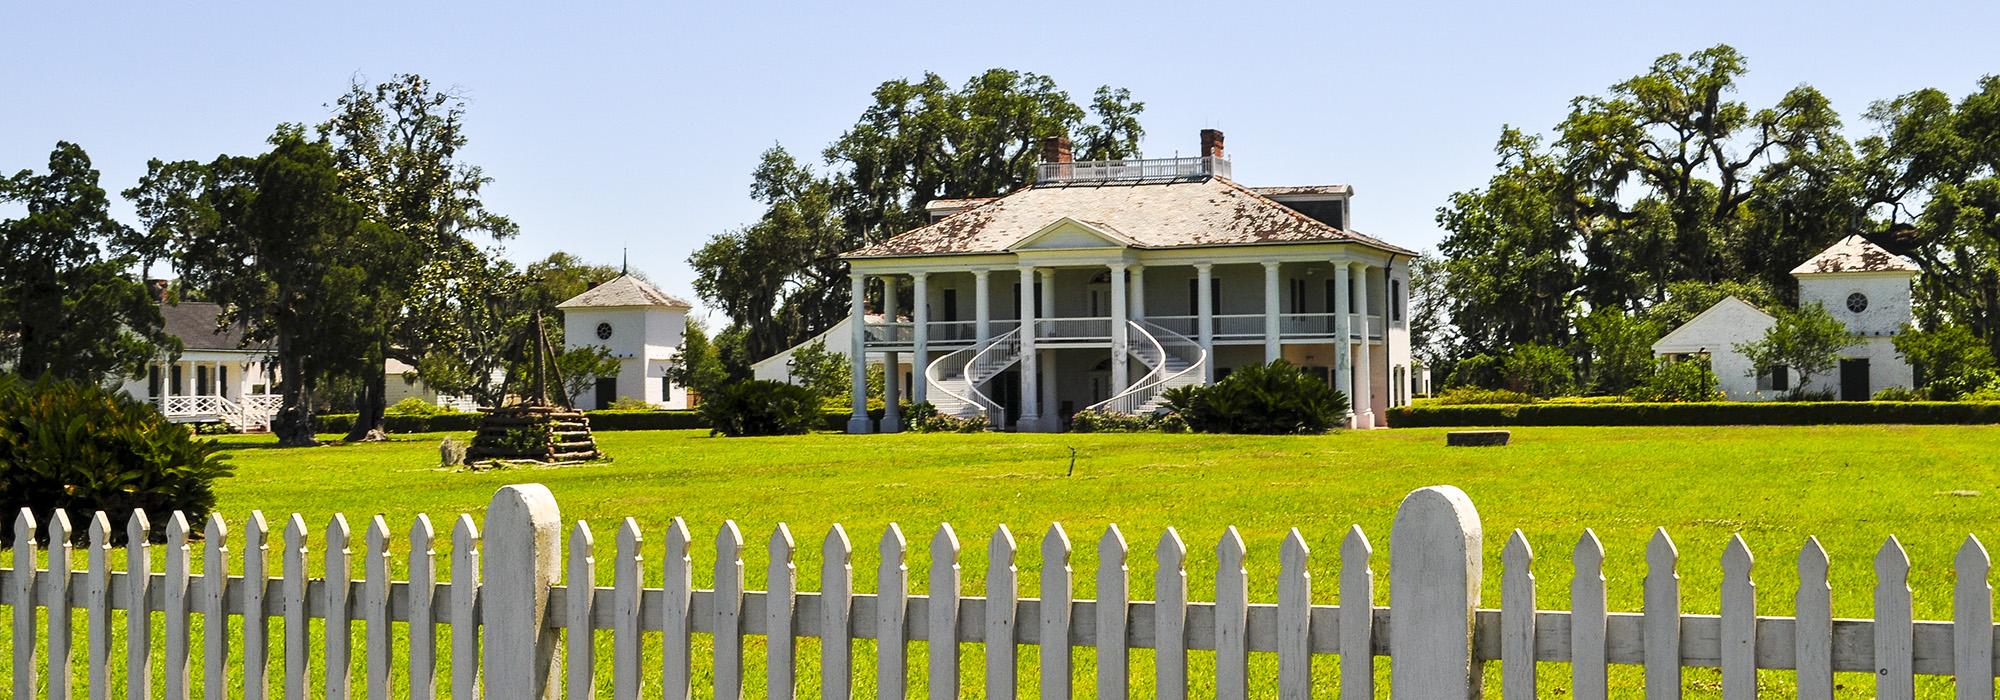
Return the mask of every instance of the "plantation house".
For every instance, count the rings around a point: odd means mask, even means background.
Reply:
[[[574,404],[581,409],[605,409],[620,399],[635,399],[656,407],[672,409],[688,408],[690,404],[686,387],[675,385],[666,374],[674,364],[686,330],[686,315],[692,305],[628,273],[601,284],[557,305],[563,313],[565,346],[572,348],[595,346],[604,348],[621,363],[618,375],[597,378],[595,385],[583,395],[572,397]]]
[[[957,416],[988,415],[997,425],[1025,431],[1059,431],[1073,412],[1088,408],[1132,414],[1153,412],[1165,388],[1216,381],[1234,368],[1283,358],[1316,374],[1355,399],[1351,425],[1374,428],[1383,410],[1410,401],[1406,292],[1411,251],[1352,231],[1348,185],[1250,188],[1233,182],[1220,131],[1204,130],[1195,158],[1073,162],[1067,139],[1048,139],[1034,185],[999,198],[932,201],[930,224],[849,253],[853,303],[849,349],[856,397],[848,432],[898,431],[905,377],[889,373],[887,410],[878,426],[865,410],[865,357],[880,352],[888,366],[910,363],[909,399]],[[866,309],[871,281],[880,284],[880,320]]]
[[[1761,339],[1777,320],[1770,314],[1738,298],[1728,297],[1652,344],[1655,356],[1675,358],[1707,357],[1727,397],[1732,400],[1772,400],[1796,388],[1803,378],[1812,390],[1835,390],[1839,400],[1866,401],[1881,389],[1891,387],[1912,388],[1915,379],[1912,365],[1896,353],[1892,339],[1912,321],[1912,282],[1919,269],[1911,260],[1887,251],[1857,234],[1843,239],[1791,271],[1797,279],[1800,304],[1820,304],[1851,331],[1855,342],[1843,349],[1835,372],[1804,378],[1785,366],[1757,368],[1753,376],[1751,362],[1735,346]]]
[[[163,355],[148,365],[143,375],[124,379],[120,390],[135,398],[155,404],[170,421],[186,423],[223,423],[237,430],[265,430],[281,402],[275,391],[278,368],[274,349],[269,342],[245,342],[245,324],[222,325],[223,306],[206,302],[167,302],[168,281],[151,279],[147,282],[159,301],[166,334],[179,340],[183,350],[176,356]]]

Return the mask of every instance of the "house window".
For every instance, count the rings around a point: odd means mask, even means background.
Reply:
[[[1402,280],[1392,278],[1389,282],[1390,288],[1390,312],[1391,320],[1402,323],[1405,304]]]
[[[216,395],[224,397],[228,397],[228,374],[226,366],[218,366],[216,380],[217,388]]]
[[[942,320],[946,322],[954,322],[959,321],[958,299],[957,290],[948,288],[942,291]]]
[[[1758,376],[1758,390],[1785,391],[1790,390],[1789,369],[1786,365],[1779,364],[1770,366]]]
[[[162,395],[162,377],[158,366],[150,366],[148,369],[148,377],[147,382],[149,397],[157,397]]]
[[[1189,279],[1188,286],[1189,293],[1188,300],[1189,316],[1201,316],[1199,293],[1199,277]],[[1221,298],[1221,279],[1211,277],[1211,304],[1219,306]]]
[[[673,385],[671,377],[663,374],[661,377],[661,401],[665,402],[671,400]]]
[[[1301,279],[1292,279],[1289,284],[1290,290],[1290,313],[1299,314],[1306,313],[1306,281]]]
[[[198,366],[196,368],[196,388],[195,395],[206,396],[213,395],[211,382],[210,369],[206,366]]]

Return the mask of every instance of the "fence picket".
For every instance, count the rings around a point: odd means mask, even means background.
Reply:
[[[613,624],[613,695],[616,700],[634,700],[638,699],[641,675],[643,570],[643,535],[635,519],[628,517],[620,526],[617,537],[617,556],[614,567],[615,618]]]
[[[1098,544],[1099,566],[1096,582],[1096,630],[1097,698],[1123,698],[1129,696],[1129,653],[1127,645],[1129,618],[1128,546],[1121,530],[1113,523]]]
[[[95,511],[89,526],[88,575],[84,597],[88,627],[86,638],[87,675],[86,680],[89,700],[106,700],[110,695],[111,680],[110,667],[111,634],[110,565],[110,524],[104,511]]]
[[[1875,562],[1876,577],[1874,622],[1873,626],[1876,673],[1876,696],[1878,700],[1907,700],[1914,697],[1913,659],[1914,651],[1911,590],[1908,585],[1909,559],[1897,538],[1891,534],[1878,552]]]
[[[997,700],[1013,700],[1017,693],[1017,674],[1018,648],[1015,641],[1018,609],[1018,568],[1016,564],[1017,544],[1008,527],[1002,524],[997,526],[989,544],[984,629],[986,697]]]
[[[663,598],[665,603],[662,607],[663,651],[662,655],[663,671],[662,681],[665,698],[686,700],[691,692],[692,577],[691,536],[683,519],[677,517],[670,522],[666,538],[666,549],[663,561]]]
[[[409,613],[408,630],[408,658],[409,696],[415,700],[433,700],[436,696],[437,615],[436,608],[435,531],[427,515],[419,513],[415,517],[409,534],[408,577]]]
[[[1986,550],[1976,536],[1968,535],[1956,558],[1956,584],[1954,592],[1954,663],[1956,696],[1961,699],[1994,697],[1993,629],[1992,620],[1992,589],[1989,581],[1991,561]]]
[[[1175,528],[1167,527],[1156,548],[1157,566],[1155,581],[1155,649],[1156,695],[1167,700],[1185,700],[1188,690],[1186,637],[1187,615],[1187,598],[1186,545]]]
[[[594,636],[592,621],[596,567],[592,533],[586,521],[578,520],[573,527],[568,544],[567,591],[564,627],[566,647],[566,697],[579,699],[595,697],[595,669]]]
[[[330,519],[324,535],[324,579],[325,583],[324,620],[324,681],[326,698],[340,700],[349,697],[351,684],[351,645],[350,586],[351,578],[349,541],[351,532],[343,514],[335,514]]]
[[[822,555],[821,596],[823,619],[821,625],[821,684],[823,700],[848,700],[851,696],[853,679],[852,666],[852,544],[841,525],[834,523],[823,542]]]
[[[261,511],[253,510],[245,523],[245,544],[243,552],[243,588],[242,636],[243,688],[244,700],[265,700],[269,689],[269,617],[267,589],[269,582],[267,565],[269,526]]]
[[[372,518],[365,536],[363,569],[364,583],[361,605],[364,619],[364,632],[366,687],[368,695],[372,700],[389,700],[391,683],[390,674],[391,660],[394,656],[389,611],[389,554],[387,548],[389,533],[385,519],[379,514]]]
[[[1217,544],[1218,562],[1215,601],[1216,693],[1219,698],[1242,700],[1248,696],[1247,618],[1248,614],[1246,552],[1243,540],[1235,527],[1229,526]]]
[[[183,513],[176,510],[171,516],[166,529],[164,612],[164,648],[165,652],[164,683],[165,697],[169,700],[187,700],[190,696],[190,648],[189,611],[190,573],[189,526]]]
[[[953,700],[959,696],[959,647],[956,634],[959,615],[960,588],[959,541],[950,525],[946,523],[940,525],[931,542],[931,563],[928,588],[927,653],[928,662],[927,681],[928,696],[936,700]]]
[[[1072,689],[1071,673],[1072,655],[1070,637],[1072,597],[1070,559],[1071,547],[1069,538],[1060,523],[1052,523],[1042,542],[1042,568],[1040,577],[1039,615],[1040,697],[1046,700],[1058,700],[1071,697]]]
[[[14,524],[13,565],[10,574],[13,585],[9,591],[9,604],[13,613],[13,630],[11,640],[13,667],[13,696],[19,698],[35,698],[39,688],[36,652],[37,609],[35,605],[35,587],[39,564],[37,560],[35,541],[37,526],[36,518],[26,506],[19,510]]]
[[[767,572],[765,623],[767,658],[767,696],[773,700],[788,700],[794,696],[796,683],[795,661],[798,630],[796,625],[797,603],[797,573],[794,561],[796,543],[788,527],[782,522],[775,527],[767,546],[769,560]]]
[[[1370,700],[1374,697],[1373,682],[1373,611],[1374,579],[1370,563],[1373,547],[1359,525],[1352,525],[1342,543],[1339,622],[1338,628],[1341,677],[1341,697],[1345,700]]]
[[[888,526],[879,544],[880,561],[877,576],[876,611],[877,671],[878,698],[882,700],[901,700],[907,696],[908,675],[907,654],[907,635],[908,581],[906,561],[907,541],[898,525],[892,522]]]
[[[1816,537],[1808,537],[1798,557],[1797,569],[1800,583],[1795,600],[1795,628],[1796,690],[1800,700],[1830,700],[1833,696],[1831,591],[1828,579],[1829,559]]]
[[[70,578],[73,529],[65,509],[57,508],[51,514],[47,536],[44,603],[47,607],[45,632],[47,639],[47,677],[45,691],[49,700],[69,700],[73,665],[72,643],[73,639]]]
[[[1577,545],[1572,557],[1575,570],[1571,585],[1572,694],[1580,700],[1605,700],[1608,694],[1607,661],[1607,612],[1606,579],[1603,573],[1604,550],[1593,530],[1586,528]]]
[[[452,569],[450,611],[452,654],[452,695],[455,700],[475,700],[478,696],[480,646],[476,629],[480,563],[480,531],[469,514],[461,514],[454,527],[451,560]]]
[[[152,695],[151,668],[152,616],[148,602],[152,584],[150,521],[142,509],[134,509],[126,524],[127,546],[127,577],[126,597],[123,603],[126,621],[126,658],[125,671],[128,700],[148,700]],[[22,550],[17,547],[17,558]],[[20,614],[16,611],[17,625]]]
[[[306,697],[306,683],[309,630],[307,621],[306,554],[306,526],[301,515],[294,512],[288,521],[283,536],[283,570],[282,593],[284,613],[285,667],[285,697],[289,700],[302,700]]]
[[[1536,696],[1536,581],[1532,568],[1534,556],[1531,545],[1522,531],[1516,528],[1512,533],[1503,552],[1503,573],[1501,619],[1503,692],[1505,700],[1533,700]]]
[[[1724,700],[1741,700],[1757,698],[1756,629],[1756,595],[1752,572],[1754,557],[1740,535],[1731,537],[1722,557],[1723,580],[1721,594],[1721,646]]]
[[[203,640],[204,698],[219,700],[227,696],[229,688],[229,638],[230,622],[225,606],[227,585],[229,578],[226,542],[227,528],[223,517],[218,513],[211,513],[204,532],[205,544],[201,604],[203,627]]]
[[[1647,556],[1648,569],[1644,584],[1643,652],[1646,672],[1645,693],[1648,700],[1672,700],[1680,697],[1681,689],[1680,640],[1681,633],[1679,576],[1677,570],[1678,555],[1676,547],[1664,528],[1658,528],[1648,545]]]
[[[742,619],[745,576],[741,552],[744,542],[739,528],[733,520],[727,520],[719,530],[716,541],[716,560],[713,596],[714,615],[712,647],[714,665],[712,672],[714,696],[720,700],[732,700],[741,697],[743,678],[743,628]]]
[[[1291,528],[1281,547],[1281,567],[1278,585],[1278,605],[1279,619],[1278,640],[1280,697],[1304,699],[1311,697],[1311,577],[1309,569],[1310,549],[1297,528]]]

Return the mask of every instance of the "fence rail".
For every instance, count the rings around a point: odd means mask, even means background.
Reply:
[[[1802,585],[1779,606],[1796,617],[1760,616],[1750,551],[1738,538],[1724,551],[1721,615],[1681,613],[1677,550],[1663,529],[1648,547],[1643,612],[1606,611],[1602,547],[1588,530],[1577,544],[1570,611],[1537,610],[1532,547],[1517,530],[1504,548],[1501,608],[1481,609],[1483,532],[1469,498],[1453,487],[1419,489],[1404,500],[1390,534],[1389,607],[1312,605],[1311,547],[1296,529],[1281,544],[1277,603],[1252,603],[1244,542],[1231,527],[1218,539],[1212,603],[1189,599],[1188,546],[1172,527],[1156,539],[1154,600],[1135,600],[1127,579],[1131,548],[1115,524],[1097,538],[1096,600],[1073,599],[1070,535],[1058,523],[1041,537],[1040,598],[1020,598],[1016,539],[1004,525],[992,534],[983,596],[960,585],[958,534],[945,524],[928,539],[929,592],[909,591],[910,543],[893,523],[878,544],[877,593],[854,593],[853,544],[838,524],[821,540],[823,592],[798,591],[794,535],[780,524],[764,543],[769,591],[745,591],[745,535],[730,521],[713,538],[714,589],[694,590],[695,538],[679,518],[665,527],[663,557],[648,566],[644,532],[628,518],[605,548],[581,522],[564,535],[554,497],[539,484],[503,487],[486,513],[484,536],[468,515],[454,523],[448,582],[439,582],[430,522],[421,516],[410,530],[409,581],[389,580],[388,524],[376,516],[362,534],[358,563],[345,517],[332,518],[317,545],[326,577],[307,578],[308,527],[294,514],[275,544],[260,513],[245,521],[247,557],[235,557],[222,545],[228,526],[219,515],[208,520],[203,572],[190,571],[189,523],[177,513],[170,518],[164,547],[144,544],[149,522],[141,512],[128,523],[127,571],[112,571],[111,526],[101,512],[90,519],[86,570],[70,571],[71,524],[59,510],[45,527],[52,549],[40,567],[35,516],[24,510],[16,522],[13,568],[0,570],[0,603],[12,610],[13,697],[68,697],[75,660],[69,616],[36,613],[85,610],[87,690],[102,698],[120,665],[135,697],[150,697],[149,664],[161,659],[166,697],[187,697],[190,659],[200,657],[207,698],[226,694],[230,669],[243,668],[243,697],[304,697],[308,687],[346,698],[356,686],[348,660],[361,655],[366,696],[383,699],[401,676],[413,697],[436,697],[440,659],[450,659],[453,697],[558,697],[596,697],[595,668],[609,662],[612,698],[639,697],[641,647],[657,637],[666,697],[686,697],[696,662],[708,664],[717,698],[742,696],[746,636],[766,637],[771,696],[790,697],[797,683],[797,639],[818,638],[824,697],[847,698],[855,675],[852,640],[877,640],[876,678],[886,697],[902,697],[912,673],[925,673],[932,698],[958,696],[960,645],[928,645],[923,659],[908,658],[908,642],[950,639],[984,646],[988,694],[1014,696],[1021,646],[1038,646],[1044,697],[1068,696],[1071,649],[1094,648],[1100,696],[1129,696],[1130,649],[1154,649],[1156,695],[1186,697],[1189,650],[1215,651],[1216,695],[1238,699],[1248,695],[1248,652],[1276,652],[1281,697],[1310,697],[1313,664],[1338,663],[1344,697],[1373,697],[1372,657],[1390,658],[1390,695],[1399,699],[1478,695],[1483,662],[1500,661],[1504,698],[1535,698],[1538,661],[1567,663],[1575,697],[1605,698],[1607,664],[1643,665],[1648,697],[1679,697],[1684,667],[1720,667],[1725,698],[1755,698],[1757,669],[1795,670],[1799,697],[1832,698],[1835,671],[1871,672],[1878,698],[1910,698],[1915,675],[1954,675],[1960,697],[1992,697],[1996,660],[1989,558],[1977,539],[1968,537],[1956,560],[1955,622],[1912,621],[1907,557],[1894,537],[1876,555],[1875,620],[1832,619],[1825,552],[1809,539],[1797,559]],[[1342,601],[1375,599],[1370,539],[1356,526],[1340,542],[1337,586]],[[162,611],[164,650],[151,649],[153,616],[129,617],[127,659],[109,659],[112,611]],[[194,646],[193,615],[207,621],[241,617],[241,647],[208,633]],[[330,630],[363,630],[361,649],[337,633],[308,648],[308,619]],[[598,659],[590,636],[561,632],[610,630],[611,658]],[[608,557],[615,585],[594,586],[596,568]],[[696,633],[713,640],[710,658],[694,659]],[[439,646],[437,628],[478,629]],[[306,678],[308,655],[324,659],[324,676]],[[275,545],[277,576],[265,567]],[[397,624],[409,641],[397,650]]]

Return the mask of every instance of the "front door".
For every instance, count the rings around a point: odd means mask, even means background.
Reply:
[[[617,401],[617,382],[615,377],[602,377],[597,379],[595,390],[595,409],[608,409]]]
[[[1840,363],[1840,399],[1846,401],[1865,401],[1871,398],[1869,375],[1869,359],[1842,359]]]

